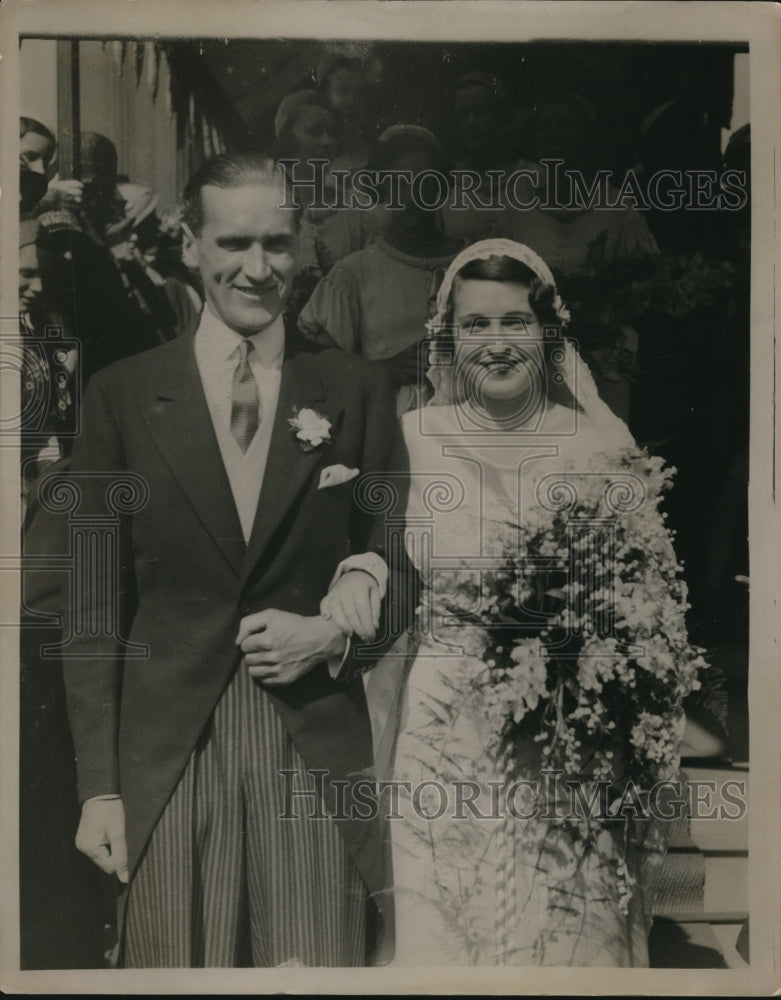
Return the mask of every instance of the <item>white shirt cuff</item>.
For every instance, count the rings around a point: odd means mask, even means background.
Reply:
[[[350,652],[351,646],[351,636],[346,636],[345,650],[341,657],[332,657],[327,662],[329,673],[333,680],[337,678]]]
[[[381,599],[385,597],[387,589],[388,573],[388,567],[384,559],[376,553],[368,552],[349,556],[340,562],[329,585],[329,591],[341,576],[351,570],[361,570],[372,576],[378,584]]]

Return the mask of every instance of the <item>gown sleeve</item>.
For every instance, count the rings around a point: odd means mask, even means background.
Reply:
[[[329,339],[348,353],[357,353],[360,349],[361,311],[359,287],[354,275],[343,263],[337,263],[317,285],[299,317],[299,329],[310,339],[322,342]]]

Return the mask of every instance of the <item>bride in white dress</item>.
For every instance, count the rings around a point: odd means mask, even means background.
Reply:
[[[506,778],[540,779],[544,758],[536,740],[517,736],[501,750],[486,691],[469,684],[470,670],[484,658],[480,630],[453,627],[453,596],[465,565],[480,570],[502,561],[502,525],[525,523],[539,508],[540,489],[551,473],[619,470],[618,456],[635,447],[627,428],[599,400],[592,378],[560,333],[567,316],[545,263],[525,245],[494,239],[467,248],[451,265],[440,289],[433,326],[435,398],[429,406],[403,415],[403,428],[410,459],[410,494],[406,522],[407,549],[424,582],[416,655],[409,670],[403,700],[393,776],[401,793],[391,820],[396,918],[396,965],[562,965],[647,966],[647,941],[653,898],[653,875],[664,850],[664,824],[645,823],[660,835],[627,844],[609,823],[592,837],[578,827],[527,816],[522,795],[514,799],[516,814],[506,808]],[[664,736],[677,745],[681,729],[675,724]],[[675,705],[669,718],[683,718]]]

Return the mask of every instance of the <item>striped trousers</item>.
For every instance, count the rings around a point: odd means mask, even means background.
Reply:
[[[367,892],[335,824],[328,818],[310,818],[312,799],[294,800],[295,818],[280,818],[285,808],[282,769],[298,770],[295,788],[307,788],[307,766],[294,747],[269,697],[251,677],[242,661],[226,689],[152,835],[128,890],[120,963],[125,967],[217,967],[297,965],[347,967],[365,965]]]

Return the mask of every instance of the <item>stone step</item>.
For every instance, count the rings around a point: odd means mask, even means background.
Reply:
[[[649,960],[652,968],[684,968],[689,969],[702,968],[723,969],[728,967],[722,953],[721,945],[711,926],[705,922],[678,922],[658,917],[654,922],[649,937]]]
[[[667,853],[659,878],[655,909],[655,915],[677,922],[700,922],[709,920],[715,923],[741,922],[748,913],[749,905],[748,876],[748,856],[746,851],[712,851],[707,854],[695,849],[674,848]]]
[[[691,818],[689,831],[693,843],[705,853],[729,851],[747,851],[749,844],[749,775],[747,769],[740,767],[690,767],[685,768],[689,783],[697,782],[701,805],[700,818]],[[711,791],[715,784],[715,791]]]
[[[706,877],[705,858],[698,850],[674,849],[668,851],[659,874],[655,904],[655,915],[662,917],[667,916],[679,918],[688,915],[697,916],[703,913],[705,902],[705,887]]]
[[[725,964],[729,969],[745,969],[749,967],[747,963],[737,949],[738,939],[743,928],[743,923],[735,923],[733,924],[711,924],[712,930],[719,944]]]
[[[704,897],[704,911],[706,916],[711,913],[723,911],[748,912],[749,904],[748,879],[748,858],[744,851],[731,854],[709,854],[704,857],[705,876]]]
[[[689,726],[689,755],[681,762],[685,778],[699,787],[699,806],[695,818],[675,823],[670,833],[670,845],[660,880],[661,893],[649,944],[651,967],[746,969],[745,947],[738,947],[748,912],[748,810],[749,782],[748,763],[738,758],[746,754],[747,740],[742,742],[733,735],[719,745],[718,740],[708,741],[695,727]],[[735,706],[731,702],[731,726],[735,721]]]

